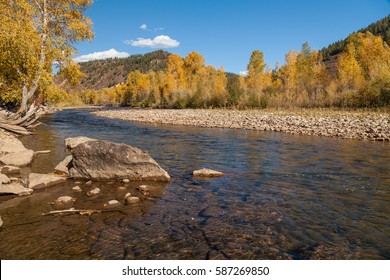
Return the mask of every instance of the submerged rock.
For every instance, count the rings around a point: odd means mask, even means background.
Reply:
[[[72,167],[69,171],[70,177],[81,179],[106,180],[119,180],[128,179],[134,181],[169,181],[170,177],[167,172],[160,167],[156,161],[151,158],[148,154],[139,149],[125,144],[121,144],[105,141],[90,141],[77,145],[71,152],[73,158],[72,163]]]
[[[82,189],[78,186],[76,186],[71,189],[75,192],[82,192]]]
[[[30,173],[29,176],[29,188],[34,189],[39,189],[57,185],[66,181],[66,178],[54,175],[46,174]]]
[[[69,196],[62,196],[55,200],[54,204],[54,208],[57,210],[62,210],[67,209],[73,207],[75,200],[75,199]]]
[[[0,217],[0,229],[3,225],[3,222],[1,218],[1,215]]]
[[[0,158],[0,162],[1,162],[6,165],[21,166],[25,166],[29,165],[32,161],[34,155],[34,151],[30,150],[25,150],[20,152],[12,153],[8,154],[1,157]]]
[[[138,197],[130,196],[129,195],[126,199],[126,204],[128,205],[137,204],[140,200]]]
[[[87,196],[92,197],[90,196],[94,196],[100,194],[101,190],[99,188],[95,188],[87,192]]]
[[[119,206],[122,204],[117,200],[110,200],[109,202],[108,200],[107,207],[114,207]]]
[[[199,177],[219,177],[224,175],[224,173],[217,171],[205,168],[202,169],[193,171],[193,175]]]
[[[116,200],[121,200],[125,199],[125,195],[127,194],[127,188],[125,187],[118,187],[116,191],[115,196]]]

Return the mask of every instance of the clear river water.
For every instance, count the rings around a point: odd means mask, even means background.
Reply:
[[[115,199],[116,187],[125,185],[120,182],[95,183],[86,186],[85,182],[69,180],[62,185],[35,191],[33,195],[25,197],[0,196],[0,214],[5,224],[0,231],[0,259],[390,259],[390,143],[384,143],[228,129],[211,129],[181,126],[155,125],[98,118],[83,110],[66,110],[43,118],[44,125],[37,128],[37,135],[22,138],[25,146],[37,150],[52,150],[50,154],[37,156],[30,168],[25,168],[23,172],[49,173],[65,156],[63,140],[68,137],[83,136],[129,144],[148,152],[173,178],[168,184],[152,184],[155,188],[148,198],[135,189],[142,183],[125,184],[129,192],[141,198],[139,205],[124,205],[114,208],[104,206],[110,200]],[[88,215],[45,216],[41,214],[52,210],[51,202],[64,194],[76,197],[75,208],[104,210],[100,213]],[[204,167],[224,172],[225,176],[213,179],[201,179],[191,176],[192,171]],[[101,188],[102,194],[90,198],[84,193],[95,186]],[[71,189],[77,184],[84,191],[76,194]]]

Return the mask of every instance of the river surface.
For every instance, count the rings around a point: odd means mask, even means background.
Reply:
[[[129,144],[148,152],[173,178],[169,184],[154,184],[154,190],[147,198],[137,191],[138,182],[125,185],[132,194],[140,197],[141,202],[134,206],[122,205],[114,209],[103,206],[116,197],[116,188],[124,183],[95,183],[91,186],[79,181],[70,180],[63,185],[35,191],[33,195],[26,197],[0,196],[0,213],[5,225],[0,231],[0,259],[390,259],[390,144],[331,138],[302,136],[277,133],[145,124],[99,118],[86,111],[65,110],[42,119],[45,125],[38,128],[36,135],[22,138],[26,146],[35,150],[52,150],[51,154],[38,156],[31,167],[33,172],[48,173],[65,157],[63,142],[66,137],[85,136]],[[42,216],[53,209],[50,203],[62,195],[70,195],[77,199],[74,208],[104,210],[100,213],[86,215]],[[190,172],[204,167],[226,172],[225,176],[210,180],[193,178]],[[85,192],[96,186],[101,187],[102,193],[95,197],[87,197]],[[71,189],[77,184],[84,191],[76,194]]]

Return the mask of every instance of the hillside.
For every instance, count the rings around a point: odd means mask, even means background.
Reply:
[[[100,89],[110,87],[124,82],[131,71],[138,70],[144,73],[150,70],[157,71],[166,69],[167,57],[171,54],[165,51],[159,50],[142,55],[135,55],[125,58],[113,58],[102,60],[97,60],[80,63],[81,71],[87,75],[87,77],[81,80],[80,87],[82,89]]]
[[[356,32],[369,32],[377,36],[381,36],[385,42],[390,45],[390,14],[388,16],[376,22],[371,24],[365,28],[359,30]],[[342,40],[341,40],[331,44],[321,50],[322,55],[325,61],[330,61],[330,63],[334,62],[336,56],[343,51],[347,43],[347,38]]]

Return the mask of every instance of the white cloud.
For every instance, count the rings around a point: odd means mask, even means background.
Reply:
[[[240,70],[239,75],[243,77],[247,77],[248,76],[248,72],[246,69],[245,71],[241,71]]]
[[[128,40],[123,43],[125,43],[135,47],[139,47],[160,48],[172,48],[177,47],[181,44],[177,40],[173,39],[168,36],[162,35],[158,35],[160,36],[156,36],[154,39],[144,38],[139,38],[136,40]]]
[[[139,28],[145,31],[155,32],[160,31],[165,29],[161,27],[151,29],[147,27],[149,26],[148,25],[144,23],[145,24],[142,24]]]
[[[110,58],[115,58],[115,57],[119,58],[128,57],[129,55],[129,53],[125,52],[118,52],[118,51],[114,49],[110,49],[105,51],[99,52],[95,52],[90,54],[78,56],[79,57],[74,58],[74,61],[79,62],[85,62],[93,60],[105,59]]]

